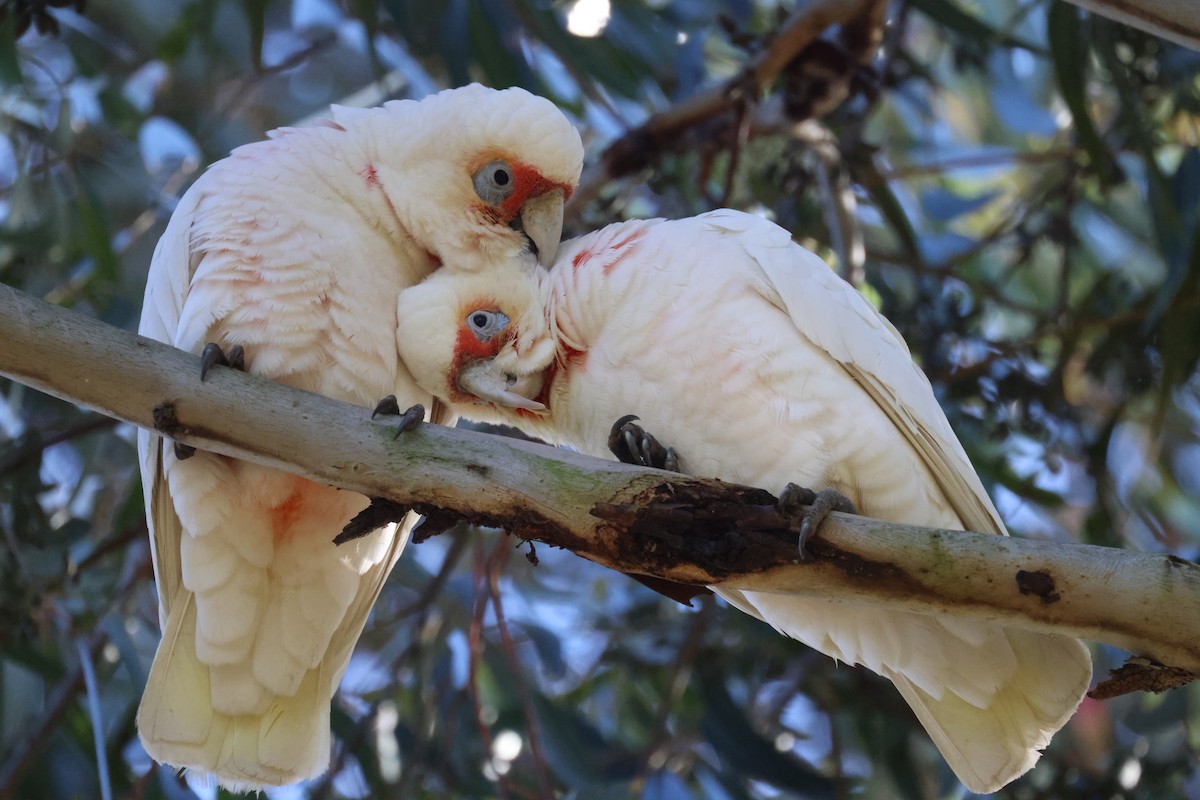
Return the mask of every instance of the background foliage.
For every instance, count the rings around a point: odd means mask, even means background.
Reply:
[[[906,335],[1015,534],[1197,556],[1200,552],[1200,225],[1200,55],[1055,2],[915,0],[893,4],[882,50],[862,69],[833,38],[787,67],[765,92],[664,142],[644,142],[618,178],[599,167],[568,225],[574,234],[629,216],[686,216],[724,204],[772,216],[864,290]],[[952,797],[963,793],[891,686],[863,670],[839,666],[709,598],[689,610],[568,554],[539,550],[537,568],[502,534],[464,529],[412,548],[391,578],[335,704],[336,769],[314,785],[269,793],[278,797],[569,797],[573,798]],[[793,7],[764,0],[619,0],[599,37],[579,37],[581,9],[608,3],[548,1],[278,0],[116,0],[63,10],[50,3],[8,0],[0,40],[0,280],[122,327],[135,327],[149,257],[176,199],[204,166],[273,127],[296,122],[378,81],[365,103],[477,80],[495,86],[518,84],[551,97],[578,120],[595,166],[608,145],[666,108],[736,74],[782,27]],[[152,765],[138,746],[132,719],[158,635],[131,429],[0,380],[0,795],[25,798],[213,796]],[[1085,703],[1032,774],[1004,791],[1012,797],[1200,797],[1200,689]],[[1123,654],[1097,649],[1098,675]],[[24,8],[33,24],[14,44]]]

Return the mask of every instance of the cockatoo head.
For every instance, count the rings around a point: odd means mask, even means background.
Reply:
[[[517,87],[498,91],[475,84],[438,93],[420,100],[391,101],[375,109],[333,108],[334,124],[364,131],[365,149],[374,154],[363,175],[368,184],[386,193],[389,205],[416,242],[439,262],[469,269],[492,265],[532,251],[544,266],[553,261],[561,234],[563,206],[579,180],[584,150],[577,130],[553,103]]]
[[[492,412],[499,408],[520,409],[537,415],[546,407],[535,399],[543,387],[543,373],[554,363],[555,347],[545,317],[538,287],[538,274],[531,264],[517,264],[485,272],[438,270],[421,283],[400,293],[398,304],[398,344],[400,357],[416,382],[427,391],[474,420],[499,418]]]

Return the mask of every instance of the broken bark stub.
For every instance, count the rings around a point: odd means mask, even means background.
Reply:
[[[764,570],[789,560],[798,560],[796,541],[801,517],[793,520],[775,510],[776,498],[765,490],[742,487],[714,480],[681,485],[668,481],[648,487],[623,504],[597,503],[591,511],[593,516],[628,527],[625,532],[612,538],[620,563],[651,564],[656,570],[698,566],[716,581],[731,574]]]
[[[1200,675],[1181,668],[1165,666],[1149,659],[1138,657],[1132,657],[1122,666],[1111,672],[1109,678],[1099,683],[1095,688],[1088,692],[1088,696],[1094,699],[1103,700],[1139,691],[1159,693],[1181,687],[1197,679]]]
[[[1057,602],[1061,599],[1061,595],[1055,591],[1056,584],[1053,576],[1044,571],[1034,571],[1018,570],[1015,577],[1018,589],[1022,595],[1033,595],[1039,597],[1044,605],[1048,605]]]

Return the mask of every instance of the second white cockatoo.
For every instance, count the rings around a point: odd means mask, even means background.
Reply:
[[[859,293],[775,224],[742,212],[718,211],[682,221],[628,221],[563,244],[556,264],[535,288],[510,281],[501,293],[472,276],[435,275],[400,298],[400,353],[419,383],[468,418],[511,424],[540,438],[608,458],[613,422],[634,413],[659,440],[677,451],[680,471],[782,492],[789,483],[841,492],[865,515],[913,525],[1005,534],[1005,526],[901,336]],[[960,780],[974,792],[992,792],[1028,770],[1080,703],[1092,675],[1089,653],[1079,640],[948,617],[893,611],[872,605],[711,587],[734,606],[839,661],[863,665],[893,681]]]
[[[282,129],[212,165],[181,199],[160,241],[151,264],[139,332],[197,354],[210,343],[244,351],[245,370],[287,384],[368,407],[390,393],[406,405],[433,401],[408,375],[396,353],[397,295],[441,266],[461,273],[506,276],[531,249],[548,264],[561,234],[563,202],[578,181],[583,155],[579,134],[554,104],[519,89],[497,91],[476,85],[367,109],[333,107],[330,118],[311,127]],[[339,549],[331,539],[368,501],[365,497],[215,454],[189,452],[143,430],[139,445],[163,635],[138,713],[139,736],[156,761],[213,774],[224,786],[240,790],[292,783],[325,771],[330,753],[330,701],[381,586],[406,542],[412,520],[387,526]],[[443,408],[434,421],[451,420]]]

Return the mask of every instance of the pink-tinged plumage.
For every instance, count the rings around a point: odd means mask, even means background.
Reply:
[[[518,217],[542,225],[544,248],[558,244],[553,214],[578,179],[583,153],[577,132],[552,104],[518,89],[500,92],[473,86],[372,109],[333,108],[332,119],[309,128],[274,130],[267,140],[241,147],[209,169],[183,197],[159,243],[149,273],[140,333],[196,353],[208,342],[244,346],[249,372],[368,407],[391,393],[405,406],[419,402],[433,407],[432,397],[415,383],[396,354],[397,295],[445,262],[465,273],[511,275],[502,265],[522,259],[529,249],[527,238],[508,224]],[[287,474],[203,452],[178,461],[170,442],[142,431],[139,443],[163,633],[137,719],[144,747],[157,761],[210,773],[231,789],[287,784],[320,774],[328,764],[330,701],[377,594],[406,542],[413,518],[336,548],[331,540],[368,500]],[[520,202],[489,208],[472,187],[472,169],[498,157],[519,165]],[[525,218],[536,202],[539,216]]]
[[[519,359],[503,364],[504,374],[543,370],[542,413],[474,402],[454,407],[466,416],[512,424],[543,439],[606,458],[609,427],[622,415],[637,414],[648,431],[678,451],[682,471],[780,491],[789,481],[815,489],[833,488],[848,496],[864,514],[908,524],[1006,534],[1002,521],[900,335],[863,297],[775,224],[740,212],[720,211],[685,220],[625,222],[563,244],[555,267],[540,281],[545,322],[558,357],[538,363]],[[864,665],[893,681],[963,783],[976,792],[993,791],[1031,768],[1052,736],[1072,715],[1091,680],[1090,656],[1077,640],[943,617],[923,616],[878,606],[713,588],[731,604],[838,660]],[[516,319],[521,296],[483,295],[473,278],[438,274],[421,285],[420,304],[469,307],[477,297]],[[424,386],[446,385],[453,359],[409,352],[402,340],[401,354]],[[450,325],[426,309],[426,331]]]

